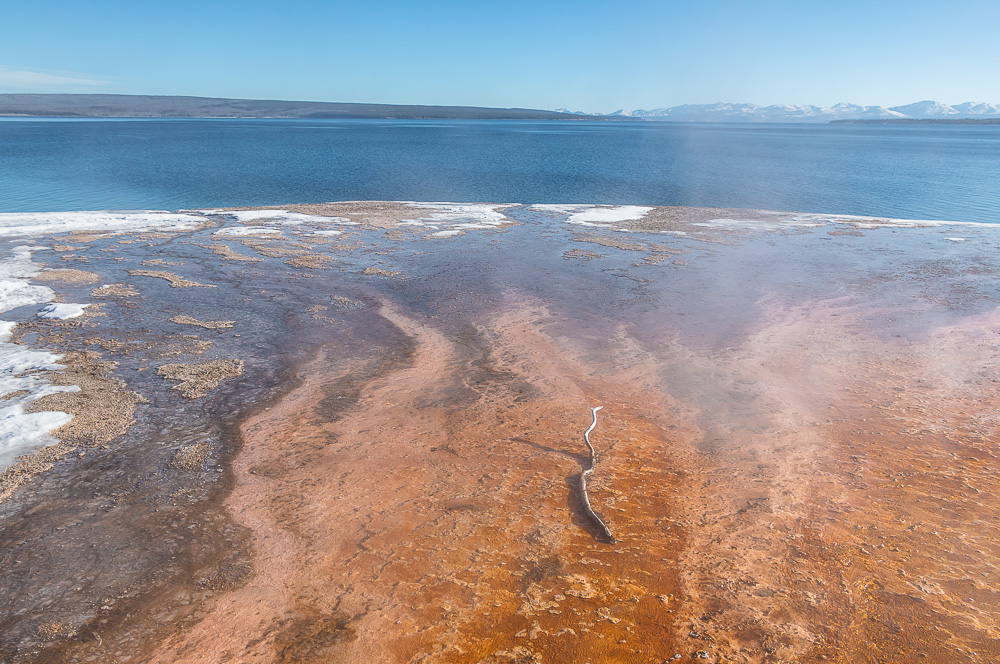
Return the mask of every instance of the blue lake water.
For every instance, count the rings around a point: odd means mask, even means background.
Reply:
[[[392,200],[647,204],[737,207],[933,219],[1000,222],[1000,126],[775,125],[594,122],[186,119],[180,120],[0,119],[0,212],[114,209],[168,209],[374,199]]]

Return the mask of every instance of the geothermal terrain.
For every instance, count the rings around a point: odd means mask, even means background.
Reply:
[[[625,206],[349,202],[254,209],[1,215],[0,432],[0,662],[567,664],[697,662],[988,662],[1000,660],[1000,498],[997,481],[1000,423],[1000,231],[991,225],[759,211]],[[587,479],[589,502],[614,536],[609,539],[585,510],[578,484],[591,459],[583,437],[597,405],[596,467]]]

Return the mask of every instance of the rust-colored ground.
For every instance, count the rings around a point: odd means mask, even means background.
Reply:
[[[302,386],[243,424],[244,448],[236,462],[237,486],[228,503],[238,521],[255,532],[254,575],[242,588],[213,598],[204,620],[163,643],[151,662],[663,662],[675,657],[715,662],[988,662],[998,657],[997,500],[992,446],[999,419],[987,414],[998,401],[997,384],[985,370],[996,356],[999,320],[978,318],[905,344],[859,331],[853,312],[835,302],[771,314],[771,319],[739,347],[701,356],[672,342],[646,350],[623,331],[594,354],[581,342],[557,335],[545,307],[522,300],[509,302],[467,334],[450,338],[419,317],[386,306],[381,313],[414,341],[412,357],[362,385],[350,385],[351,368],[322,355],[304,369]],[[590,496],[621,542],[603,543],[582,516],[573,490],[585,457],[580,436],[594,404],[604,405],[593,439],[601,455]],[[358,401],[343,417],[329,417],[344,389],[360,389]]]
[[[394,309],[382,313],[416,341],[411,363],[364,386],[357,407],[337,422],[323,416],[344,373],[327,374],[328,357],[317,358],[297,390],[244,425],[245,448],[237,463],[238,486],[229,502],[239,521],[256,531],[255,576],[244,588],[220,598],[202,623],[168,641],[153,662],[203,662],[207,653],[218,653],[216,661],[532,661],[550,661],[557,651],[565,661],[642,661],[674,655],[672,625],[679,591],[676,561],[682,540],[662,509],[677,484],[676,461],[666,453],[668,436],[655,421],[657,396],[623,375],[595,381],[590,370],[541,331],[545,310],[529,309],[498,316],[460,344]],[[586,458],[581,436],[590,415],[581,405],[604,402],[607,412],[592,439],[603,453],[591,494],[621,541],[613,546],[598,540],[578,507],[572,488]]]

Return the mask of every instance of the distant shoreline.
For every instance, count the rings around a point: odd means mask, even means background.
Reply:
[[[887,118],[885,119],[848,119],[832,120],[829,124],[921,124],[944,125],[1000,125],[1000,118],[956,118],[952,119],[932,118]]]
[[[0,117],[109,118],[215,118],[238,119],[409,119],[576,120],[602,120],[617,121],[625,118],[573,114],[535,109],[381,104],[268,100],[251,100],[178,96],[62,94],[0,94]]]

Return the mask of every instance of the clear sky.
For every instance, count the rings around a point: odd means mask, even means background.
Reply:
[[[829,105],[839,102],[892,106],[928,99],[951,103],[976,100],[1000,104],[1000,1],[850,0],[761,0],[757,1],[677,0],[618,2],[583,0],[477,2],[473,0],[377,0],[350,2],[307,0],[222,2],[218,0],[0,0],[0,92],[94,92],[212,96],[242,98],[576,109],[596,112],[722,101]]]

